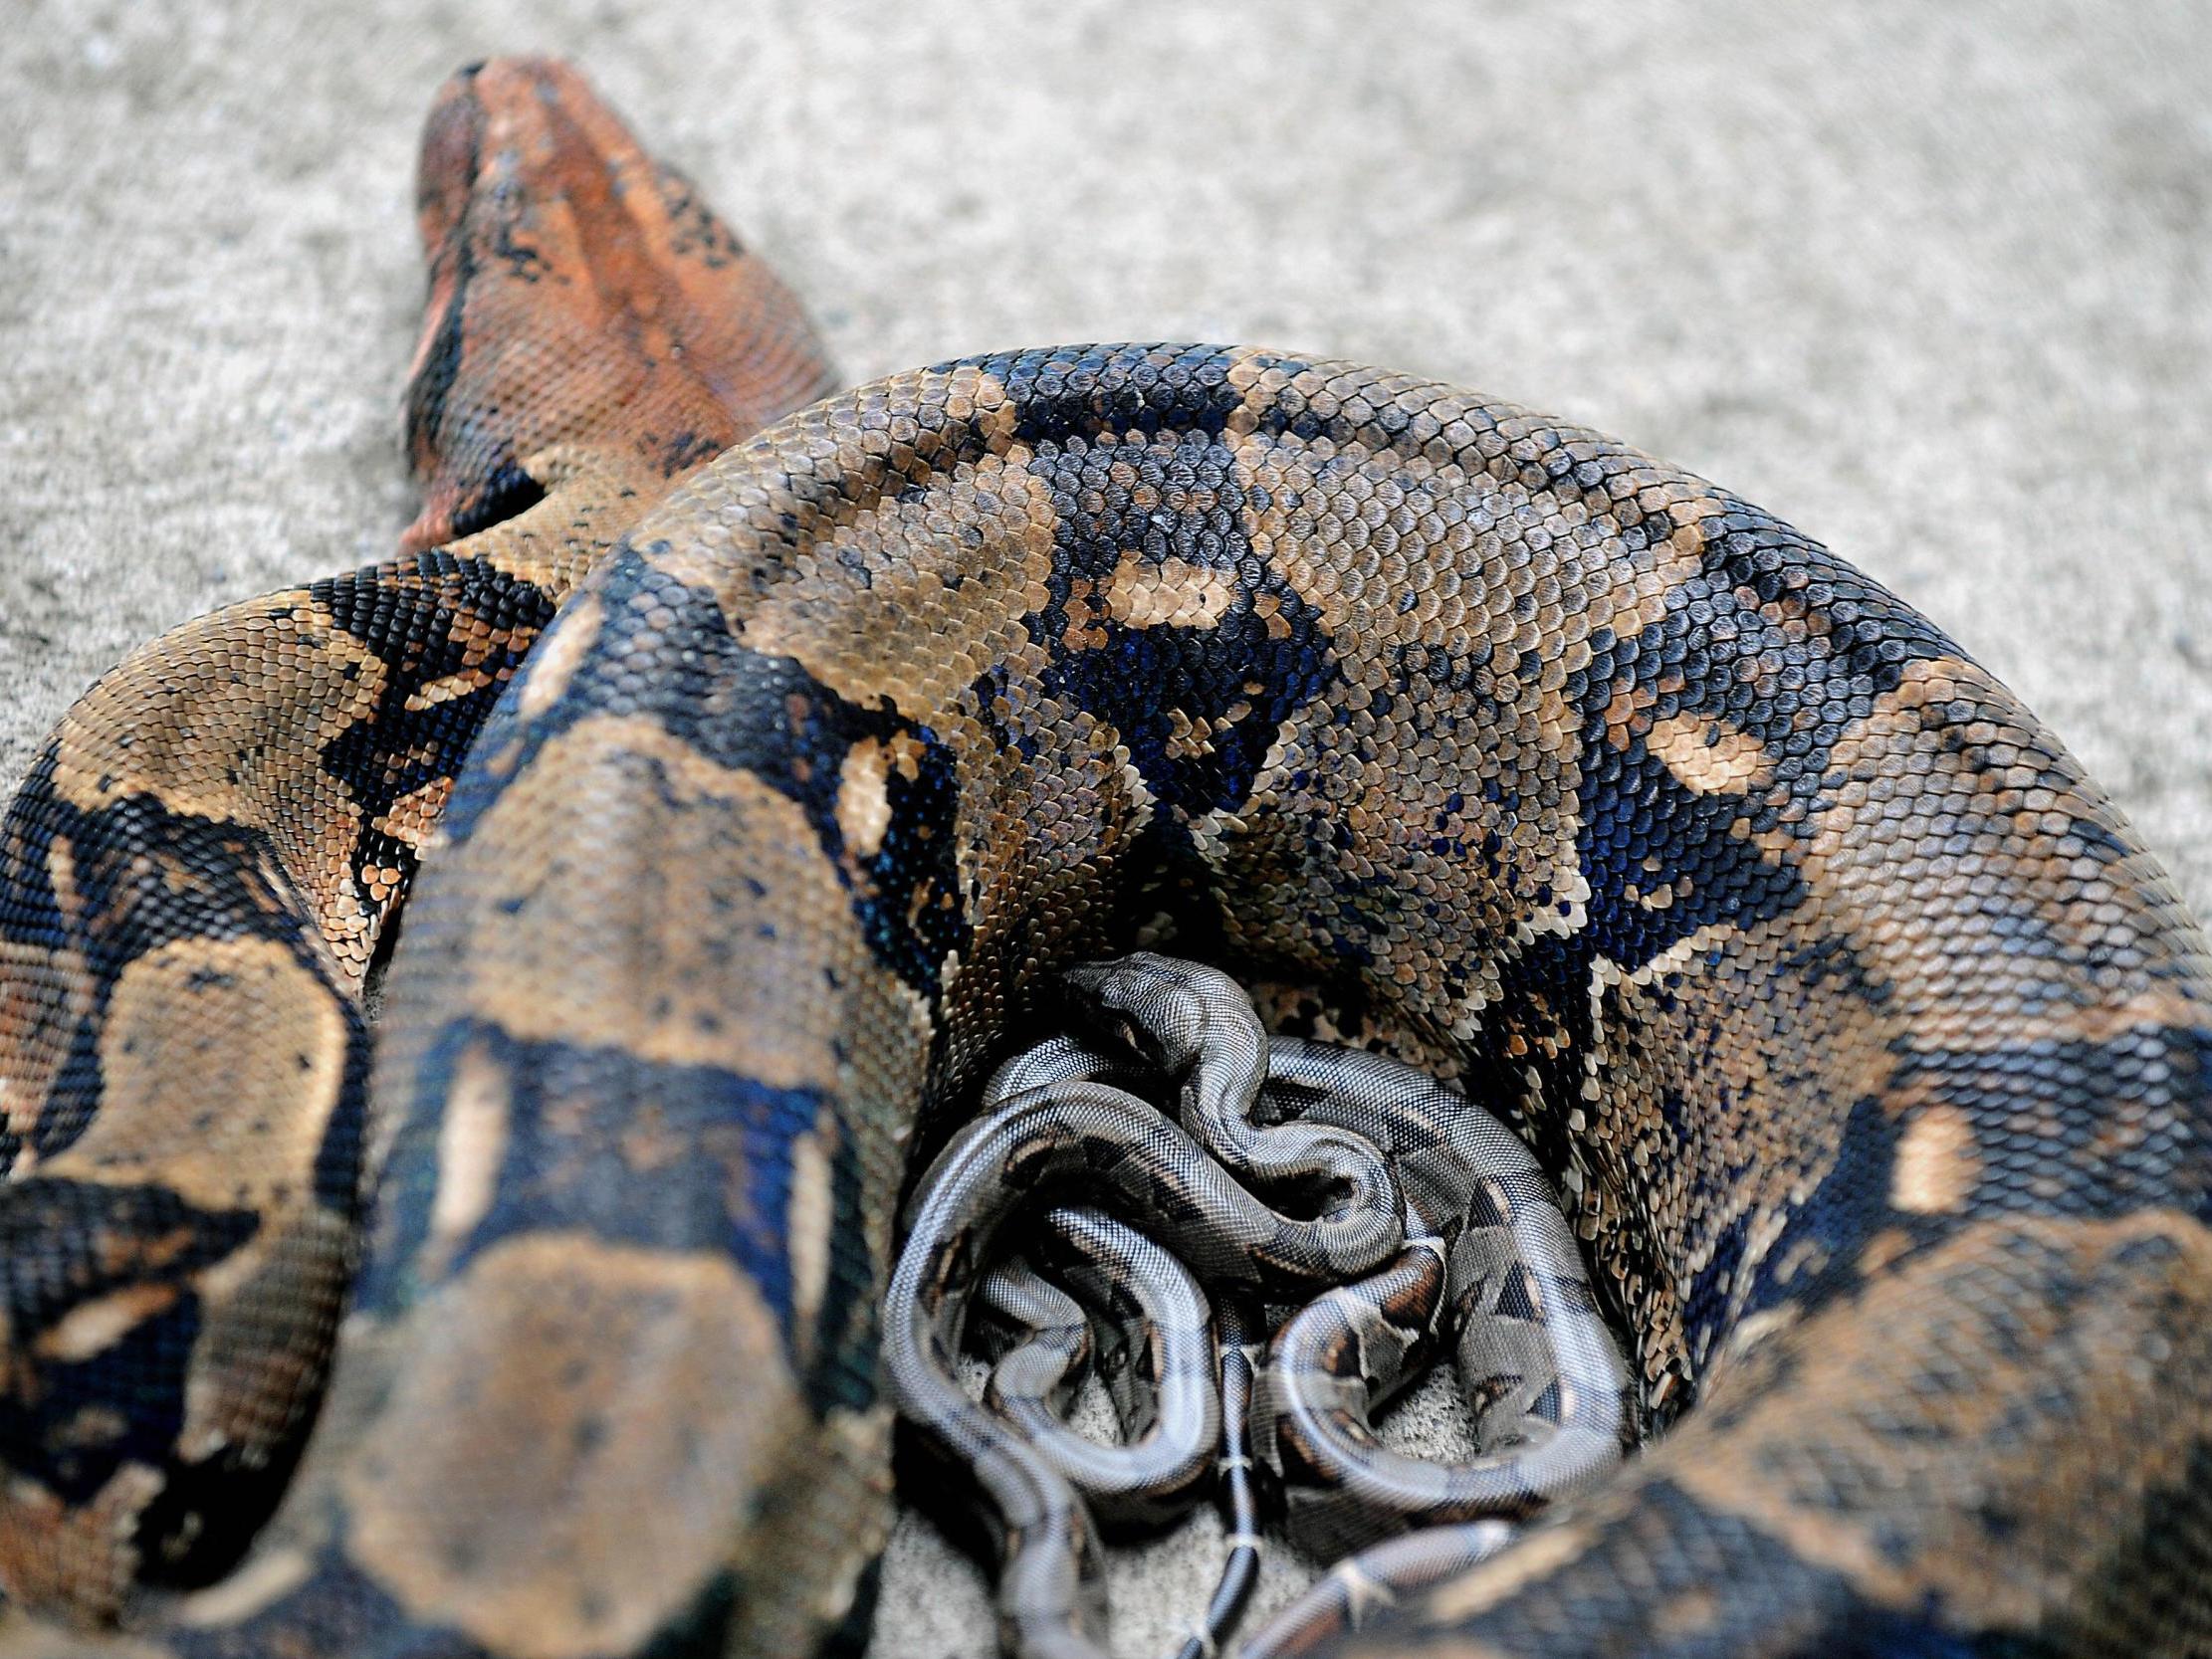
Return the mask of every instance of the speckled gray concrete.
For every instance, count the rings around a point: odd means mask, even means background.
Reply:
[[[1828,541],[1939,620],[2061,730],[2168,860],[2201,913],[2212,908],[2212,13],[2198,0],[1773,8],[1758,1],[1199,8],[1150,3],[943,9],[566,0],[33,2],[0,44],[0,771],[12,777],[70,698],[131,645],[205,607],[380,556],[410,513],[395,444],[397,395],[421,290],[408,202],[415,130],[433,86],[459,62],[501,50],[568,54],[807,296],[853,379],[983,348],[1088,338],[1249,339],[1417,369],[1587,422],[1712,477]],[[894,1545],[876,1652],[922,1659],[988,1647],[981,1581],[912,1522]],[[1118,1649],[1164,1648],[1210,1583],[1217,1552],[1210,1529],[1147,1550],[1117,1567]]]

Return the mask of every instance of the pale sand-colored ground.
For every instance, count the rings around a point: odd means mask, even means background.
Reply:
[[[2203,911],[2212,903],[2212,12],[2198,0],[1812,7],[1735,3],[959,7],[421,0],[19,4],[0,43],[0,770],[11,778],[69,699],[129,646],[207,606],[381,556],[410,511],[395,447],[395,405],[420,294],[408,199],[415,128],[432,87],[464,60],[515,49],[568,54],[807,296],[853,379],[977,349],[1090,337],[1257,340],[1429,372],[1593,424],[1712,477],[1827,540],[1938,619],[2055,725],[2121,800]],[[894,1545],[877,1652],[924,1657],[985,1648],[981,1582],[912,1523]],[[1123,1563],[1115,1583],[1122,1651],[1160,1650],[1212,1578],[1215,1549],[1209,1524]]]

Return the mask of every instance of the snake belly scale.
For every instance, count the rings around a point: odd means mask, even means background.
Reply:
[[[1633,1388],[1659,1435],[1609,1480],[1333,1646],[1346,1655],[2197,1654],[2212,1651],[2212,960],[2165,875],[2060,742],[1928,620],[1756,508],[1604,438],[1415,377],[1243,347],[1070,346],[975,357],[837,394],[794,305],[681,181],[653,165],[570,73],[508,61],[468,70],[441,96],[423,150],[432,298],[408,406],[425,507],[401,561],[187,624],[102,681],[56,732],[0,829],[0,1097],[8,1153],[0,1651],[263,1656],[800,1654],[854,1637],[889,1496],[876,1323],[902,1191],[994,1065],[1043,1030],[1045,987],[1071,963],[1158,945],[1271,988],[1274,1017],[1358,1035],[1495,1102],[1561,1188],[1600,1300],[1633,1337]],[[412,886],[371,1063],[357,995],[394,904]],[[326,1369],[331,1402],[274,1520],[244,1549],[295,1457]]]

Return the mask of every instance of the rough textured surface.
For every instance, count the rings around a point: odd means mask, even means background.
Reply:
[[[2054,726],[2130,811],[2201,910],[2212,901],[2212,829],[2202,736],[2212,699],[2212,607],[2202,573],[2212,514],[2205,184],[2212,126],[2192,75],[2206,48],[2201,14],[2179,5],[2132,8],[2124,35],[2054,7],[1863,9],[1828,23],[1581,6],[1473,17],[1442,39],[1429,10],[1373,10],[1356,36],[1334,14],[1271,12],[1264,27],[1139,8],[896,21],[826,8],[636,14],[513,8],[371,26],[349,9],[38,8],[2,50],[17,97],[4,119],[6,567],[0,571],[1,761],[11,777],[69,698],[130,646],[200,608],[384,554],[407,517],[393,413],[416,297],[405,182],[424,91],[464,58],[527,46],[573,54],[810,299],[851,378],[975,348],[1042,339],[1176,334],[1257,338],[1413,368],[1570,414],[1718,479],[1825,539],[1935,617]],[[919,1573],[915,1542],[893,1563],[904,1653],[954,1647]],[[1152,1554],[1179,1609],[1202,1596],[1212,1555],[1170,1545]],[[1125,1611],[1120,1638],[1134,1653],[1166,1633]]]

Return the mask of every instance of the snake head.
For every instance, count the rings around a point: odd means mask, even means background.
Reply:
[[[675,170],[654,161],[575,71],[553,60],[509,57],[467,67],[443,86],[425,125],[418,170],[418,217],[431,286],[405,397],[406,448],[425,501],[401,545],[415,551],[480,531],[535,505],[553,487],[544,457],[583,458],[601,476],[636,480],[651,498],[772,418],[833,389],[796,302]]]

